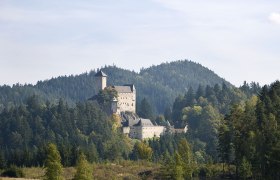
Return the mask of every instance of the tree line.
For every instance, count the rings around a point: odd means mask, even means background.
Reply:
[[[108,85],[112,85],[135,84],[137,91],[137,99],[141,99],[145,98],[149,99],[151,105],[154,109],[155,113],[163,113],[165,108],[166,107],[171,105],[176,97],[181,93],[185,93],[192,86],[195,90],[200,84],[204,86],[208,85],[213,86],[216,84],[226,83],[229,87],[231,85],[212,71],[199,64],[186,60],[182,60],[170,63],[163,63],[157,66],[153,66],[149,68],[143,69],[138,73],[113,66],[106,66],[101,69],[108,75]],[[26,103],[27,98],[34,94],[40,97],[44,101],[48,101],[52,104],[57,104],[60,98],[67,102],[69,106],[74,106],[78,102],[87,100],[98,93],[95,78],[94,76],[98,69],[78,75],[62,76],[43,81],[39,81],[34,85],[25,84],[25,85],[16,84],[12,86],[8,86],[6,85],[0,86],[0,112],[3,108],[15,105],[19,105],[22,103]]]
[[[127,158],[130,149],[127,144],[126,139],[119,130],[113,130],[115,121],[105,113],[98,103],[93,101],[89,101],[77,103],[75,107],[70,107],[61,99],[57,105],[52,105],[48,102],[42,103],[37,96],[32,96],[28,99],[27,104],[23,104],[17,107],[13,107],[8,109],[4,109],[0,114],[0,167],[7,165],[14,164],[20,166],[32,166],[43,165],[45,157],[47,144],[51,142],[57,145],[62,159],[62,165],[67,166],[74,165],[77,159],[77,151],[80,150],[87,156],[90,162],[97,162],[107,159],[111,160],[123,157]]]
[[[234,164],[236,167],[236,174],[241,177],[246,178],[252,177],[255,179],[279,179],[280,175],[279,171],[280,167],[280,131],[279,127],[280,123],[280,82],[277,81],[269,86],[264,86],[258,96],[254,96],[244,103],[240,103],[233,105],[228,115],[224,119],[219,129],[219,149],[221,160],[224,163],[228,165]]]
[[[172,106],[165,106],[165,111],[159,116],[153,108],[150,98],[144,98],[140,101],[137,111],[141,117],[149,118],[159,125],[165,125],[169,123],[176,128],[181,128],[188,124],[188,132],[184,134],[175,134],[167,133],[159,138],[153,138],[143,142],[132,140],[122,134],[120,127],[120,119],[116,116],[112,116],[108,113],[109,103],[116,92],[101,91],[93,101],[85,101],[79,102],[74,105],[69,105],[67,101],[61,99],[54,103],[46,101],[39,96],[33,95],[17,105],[4,106],[0,114],[0,169],[11,165],[26,166],[45,166],[49,143],[56,144],[63,166],[73,166],[79,161],[80,153],[85,154],[84,158],[90,162],[100,162],[124,160],[146,160],[162,164],[162,178],[185,179],[209,173],[209,169],[213,165],[219,167],[219,162],[224,165],[223,173],[243,178],[264,179],[272,179],[279,178],[280,133],[279,129],[280,115],[280,83],[277,81],[269,86],[260,87],[257,83],[245,83],[239,88],[235,88],[225,83],[208,86],[199,85],[196,89],[189,87],[185,94],[177,96]]]

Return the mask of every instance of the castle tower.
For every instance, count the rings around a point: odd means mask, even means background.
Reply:
[[[119,113],[118,110],[118,104],[117,106],[118,101],[117,98],[114,97],[111,102],[111,112],[114,114],[118,114]]]
[[[98,91],[103,90],[104,90],[104,89],[107,85],[107,75],[101,70],[99,71],[95,74],[95,76],[97,80],[97,85],[98,89],[97,89]]]

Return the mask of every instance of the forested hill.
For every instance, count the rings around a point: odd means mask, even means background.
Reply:
[[[201,84],[202,86],[220,84],[224,83],[230,86],[232,85],[210,70],[197,63],[186,60],[182,60],[180,61],[172,62],[150,67],[145,69],[141,69],[140,74],[133,71],[126,70],[113,66],[106,66],[102,69],[108,76],[108,85],[113,85],[111,84],[119,85],[131,83],[135,84],[137,89],[138,102],[145,97],[146,97],[156,112],[163,112],[166,107],[171,106],[174,100],[177,95],[186,93],[189,88],[197,89],[198,85]],[[97,71],[93,70],[88,73],[84,73],[80,75],[72,76],[63,76],[44,81],[40,81],[35,85],[15,85],[11,87],[9,86],[0,86],[0,110],[4,107],[25,102],[26,98],[34,94],[42,98],[43,101],[47,100],[51,102],[58,102],[58,99],[62,98],[66,100],[69,104],[73,104],[78,101],[83,101],[91,97],[97,93],[94,76]]]
[[[145,69],[141,70],[140,75],[144,76],[149,77],[154,81],[166,86],[175,91],[180,92],[186,92],[190,86],[194,89],[197,89],[199,85],[205,86],[208,85],[213,86],[216,84],[220,84],[224,83],[229,86],[231,85],[212,71],[205,67],[197,63],[190,61],[175,61],[177,62],[166,63],[162,63],[162,64]]]

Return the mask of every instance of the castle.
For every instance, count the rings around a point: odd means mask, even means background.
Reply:
[[[111,106],[111,112],[121,117],[123,133],[129,136],[130,138],[143,140],[148,138],[159,137],[167,131],[172,130],[169,132],[176,132],[185,133],[187,130],[187,126],[183,129],[176,129],[168,123],[168,127],[155,125],[148,119],[144,119],[139,117],[136,113],[136,87],[132,84],[126,84],[122,86],[116,86],[114,85],[109,87],[115,90],[118,94],[117,98],[112,99]],[[107,87],[107,76],[104,72],[100,70],[95,75],[97,82],[98,91],[103,90]]]
[[[112,106],[111,108],[113,113],[119,114],[120,116],[121,112],[129,112],[136,113],[136,90],[134,85],[132,84],[125,84],[127,85],[119,86],[109,86],[113,89],[118,93],[118,98],[112,100]],[[107,87],[107,75],[101,70],[95,74],[96,80],[97,78],[97,83],[98,91],[103,90]]]

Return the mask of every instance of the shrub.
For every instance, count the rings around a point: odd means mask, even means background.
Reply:
[[[208,164],[201,166],[199,171],[199,175],[200,177],[213,178],[217,177],[222,174],[222,168],[223,167],[219,166],[219,164]]]
[[[6,177],[12,177],[17,178],[24,177],[24,175],[21,169],[16,167],[17,166],[11,166],[11,167],[3,171],[3,174],[2,172],[1,176]]]

